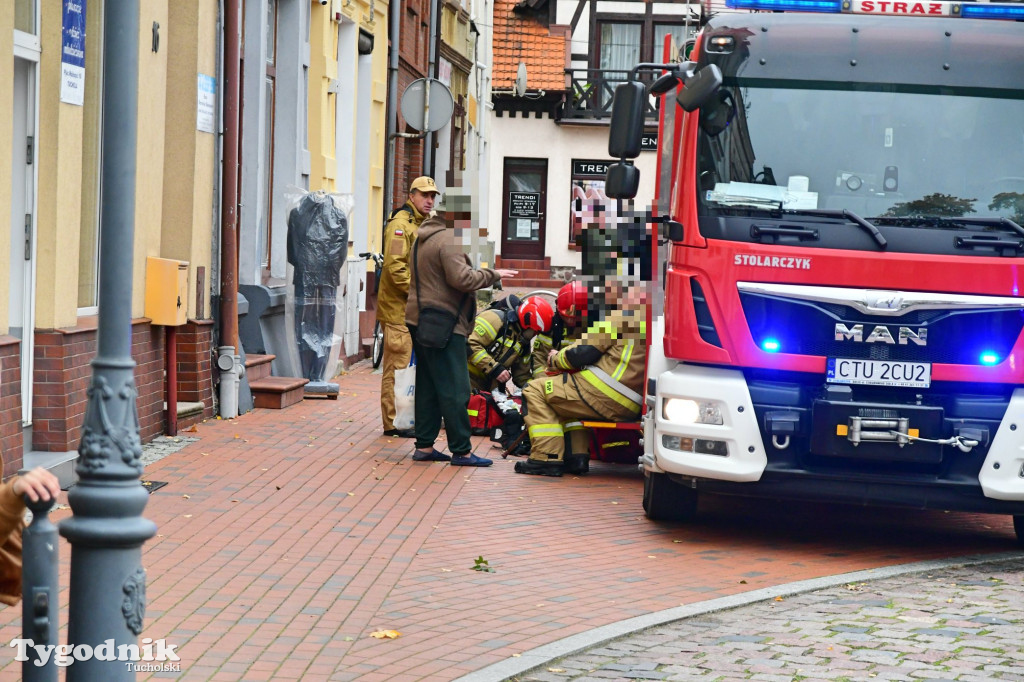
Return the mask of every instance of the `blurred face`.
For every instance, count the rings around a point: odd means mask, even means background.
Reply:
[[[437,195],[435,192],[423,192],[413,189],[410,194],[410,202],[420,214],[427,215],[433,210]]]

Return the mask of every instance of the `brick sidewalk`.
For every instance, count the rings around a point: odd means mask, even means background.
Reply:
[[[642,478],[634,467],[595,464],[587,477],[557,479],[513,475],[511,459],[483,470],[411,462],[411,441],[379,437],[378,378],[365,363],[340,379],[342,393],[337,401],[311,400],[283,411],[258,410],[231,421],[211,421],[198,426],[199,441],[147,467],[146,478],[169,483],[152,494],[144,515],[158,524],[158,535],[144,545],[143,561],[148,573],[146,636],[177,645],[184,680],[450,680],[529,649],[608,623],[685,604],[802,579],[931,558],[1014,550],[1012,525],[1003,517],[706,499],[699,523],[684,526],[650,523],[640,509]],[[0,626],[5,643],[19,635],[20,609],[0,609]],[[19,672],[11,657],[0,660],[0,675],[9,680]],[[62,586],[68,583],[69,547],[62,544]],[[374,639],[371,632],[399,630],[398,639]],[[471,571],[481,555],[495,572]],[[488,454],[490,444],[478,439],[478,454]],[[56,521],[71,513],[62,509],[51,514]],[[67,588],[60,599],[66,619]]]

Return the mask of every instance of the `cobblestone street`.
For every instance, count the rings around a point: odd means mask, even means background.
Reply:
[[[695,617],[617,640],[556,661],[512,679],[523,681],[649,680],[688,681],[762,680],[766,682],[883,680],[890,681],[955,680],[965,682],[1024,679],[1024,565],[1019,560],[940,570],[867,582],[858,582]]]

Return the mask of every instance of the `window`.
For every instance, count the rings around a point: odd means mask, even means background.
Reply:
[[[100,206],[101,148],[103,12],[103,5],[97,0],[91,0],[86,16],[86,59],[82,141],[83,153],[79,255],[79,269],[77,297],[77,305],[80,316],[97,313],[98,294]]]
[[[277,16],[277,0],[267,0],[266,57],[264,89],[266,102],[262,148],[263,157],[265,197],[263,204],[260,225],[260,257],[265,276],[269,276],[272,235],[273,173],[273,144],[276,68]]]
[[[662,52],[665,36],[671,34],[677,45],[682,46],[687,39],[695,37],[697,22],[691,19],[691,23],[687,27],[686,16],[655,16],[651,14],[651,5],[646,3],[647,14],[615,14],[597,15],[595,19],[595,34],[598,38],[590,59],[592,68],[617,71],[628,71],[641,62],[663,62]]]
[[[14,29],[32,35],[37,35],[37,13],[36,0],[15,0],[14,6],[15,18]]]

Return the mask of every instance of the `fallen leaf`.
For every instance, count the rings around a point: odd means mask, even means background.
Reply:
[[[549,672],[556,673],[560,673],[565,672],[565,670],[560,668],[548,668],[547,671]]]
[[[611,504],[616,505],[619,503],[615,501],[612,501]]]
[[[190,496],[188,494],[184,494],[181,496],[185,499],[190,499]]]
[[[236,439],[240,438],[240,435],[239,434],[235,434],[234,437]]]
[[[233,503],[236,503],[240,501],[241,500],[235,499],[231,499],[233,500],[229,500]]]
[[[267,468],[262,468],[261,471],[266,471],[269,469]]]
[[[673,539],[673,543],[682,543],[683,541],[679,539],[675,539],[674,541]]]
[[[345,636],[347,637],[344,637],[344,641],[354,641],[354,638],[349,636]]]
[[[648,558],[649,558],[653,559],[658,558],[654,555],[648,555],[647,559]]]
[[[356,494],[352,492],[348,492],[347,495],[349,496],[353,496]]]
[[[517,653],[514,653],[510,655],[513,657],[521,657],[521,654]]]
[[[783,601],[783,598],[780,596],[776,596],[778,597],[775,597],[774,601],[779,602]]]
[[[442,568],[441,571],[444,572],[452,572],[452,569]]]
[[[741,580],[740,579],[739,584],[747,584],[747,581],[745,580]]]
[[[393,639],[398,638],[401,634],[400,632],[393,630],[383,630],[374,632],[369,636],[379,639]]]
[[[184,518],[191,518],[192,516],[192,514],[188,514],[184,515]]]

